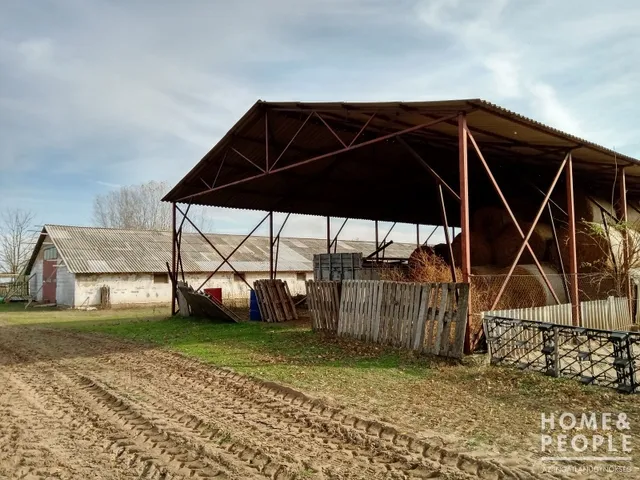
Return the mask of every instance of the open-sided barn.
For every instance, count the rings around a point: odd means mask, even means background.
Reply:
[[[111,304],[165,304],[171,301],[171,285],[167,267],[172,257],[172,233],[167,231],[146,231],[52,225],[45,225],[29,262],[26,273],[30,278],[30,293],[36,301],[78,307],[100,305],[100,290],[102,286],[109,286]],[[253,284],[254,280],[269,278],[269,237],[252,236],[232,255],[232,263],[236,273],[227,263],[220,266],[222,259],[199,234],[183,233],[181,245],[181,258],[187,283],[197,288],[219,267],[218,271],[206,283],[205,288],[222,288],[223,301],[228,304],[248,304],[248,284]],[[292,294],[305,293],[304,281],[313,277],[312,259],[314,254],[324,252],[327,246],[324,239],[281,237],[279,246],[278,277],[288,282]],[[208,238],[224,256],[229,255],[245,237],[241,235],[207,234]],[[337,246],[337,252],[370,254],[375,250],[375,242],[339,240]],[[387,248],[386,255],[396,257],[408,257],[416,245],[394,243]]]

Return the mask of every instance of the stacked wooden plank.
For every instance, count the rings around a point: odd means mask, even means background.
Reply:
[[[428,284],[382,281],[349,280],[343,282],[341,296],[337,334],[371,342],[378,343],[456,358],[462,357],[468,310],[468,285],[439,283]]]
[[[312,319],[312,327],[314,331],[322,331],[337,332],[340,304],[340,292],[341,282],[337,281],[306,281],[307,303],[310,315]]]
[[[298,317],[296,309],[286,281],[278,280],[258,280],[254,282],[254,287],[262,319],[267,322],[280,322],[297,319]]]

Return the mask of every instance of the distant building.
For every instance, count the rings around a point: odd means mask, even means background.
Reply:
[[[169,231],[148,231],[50,225],[45,225],[27,267],[26,273],[30,278],[30,294],[38,302],[59,304],[75,308],[100,304],[100,288],[109,285],[111,305],[168,304],[171,298],[171,287],[167,268],[172,256],[172,237]],[[228,304],[247,305],[249,288],[244,280],[250,284],[259,279],[269,278],[269,238],[261,236],[252,236],[230,259],[238,274],[225,263],[207,283],[204,288],[222,287],[223,301]],[[313,278],[313,254],[326,252],[326,239],[294,238],[281,237],[277,267],[277,277],[286,280],[293,295],[305,293],[305,280]],[[220,264],[222,259],[199,234],[185,233],[182,237],[182,263],[187,283],[195,288],[199,287]],[[208,234],[207,237],[225,257],[243,240],[244,235]],[[337,252],[361,252],[366,256],[375,250],[374,242],[338,240]],[[393,244],[386,249],[385,256],[408,258],[416,244]]]

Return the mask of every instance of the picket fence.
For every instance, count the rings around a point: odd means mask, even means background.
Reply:
[[[307,290],[314,329],[334,331],[339,335],[370,342],[405,348],[432,354],[457,358],[462,358],[468,311],[468,284],[440,283],[430,284],[367,280],[344,280],[339,291],[334,282],[307,282]],[[339,309],[336,301],[339,295]]]
[[[632,322],[627,299],[623,297],[610,297],[606,300],[586,301],[580,303],[582,327],[594,329],[623,331],[628,330]],[[482,312],[482,317],[499,317],[523,320],[537,321],[572,326],[571,304],[556,305],[527,308],[501,310]]]

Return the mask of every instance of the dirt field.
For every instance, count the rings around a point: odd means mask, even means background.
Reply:
[[[239,478],[437,478],[448,479],[483,478],[535,478],[524,470],[504,467],[444,449],[424,439],[400,433],[391,426],[371,421],[313,400],[298,392],[208,366],[172,353],[106,337],[36,326],[12,326],[0,323],[0,478]]]

